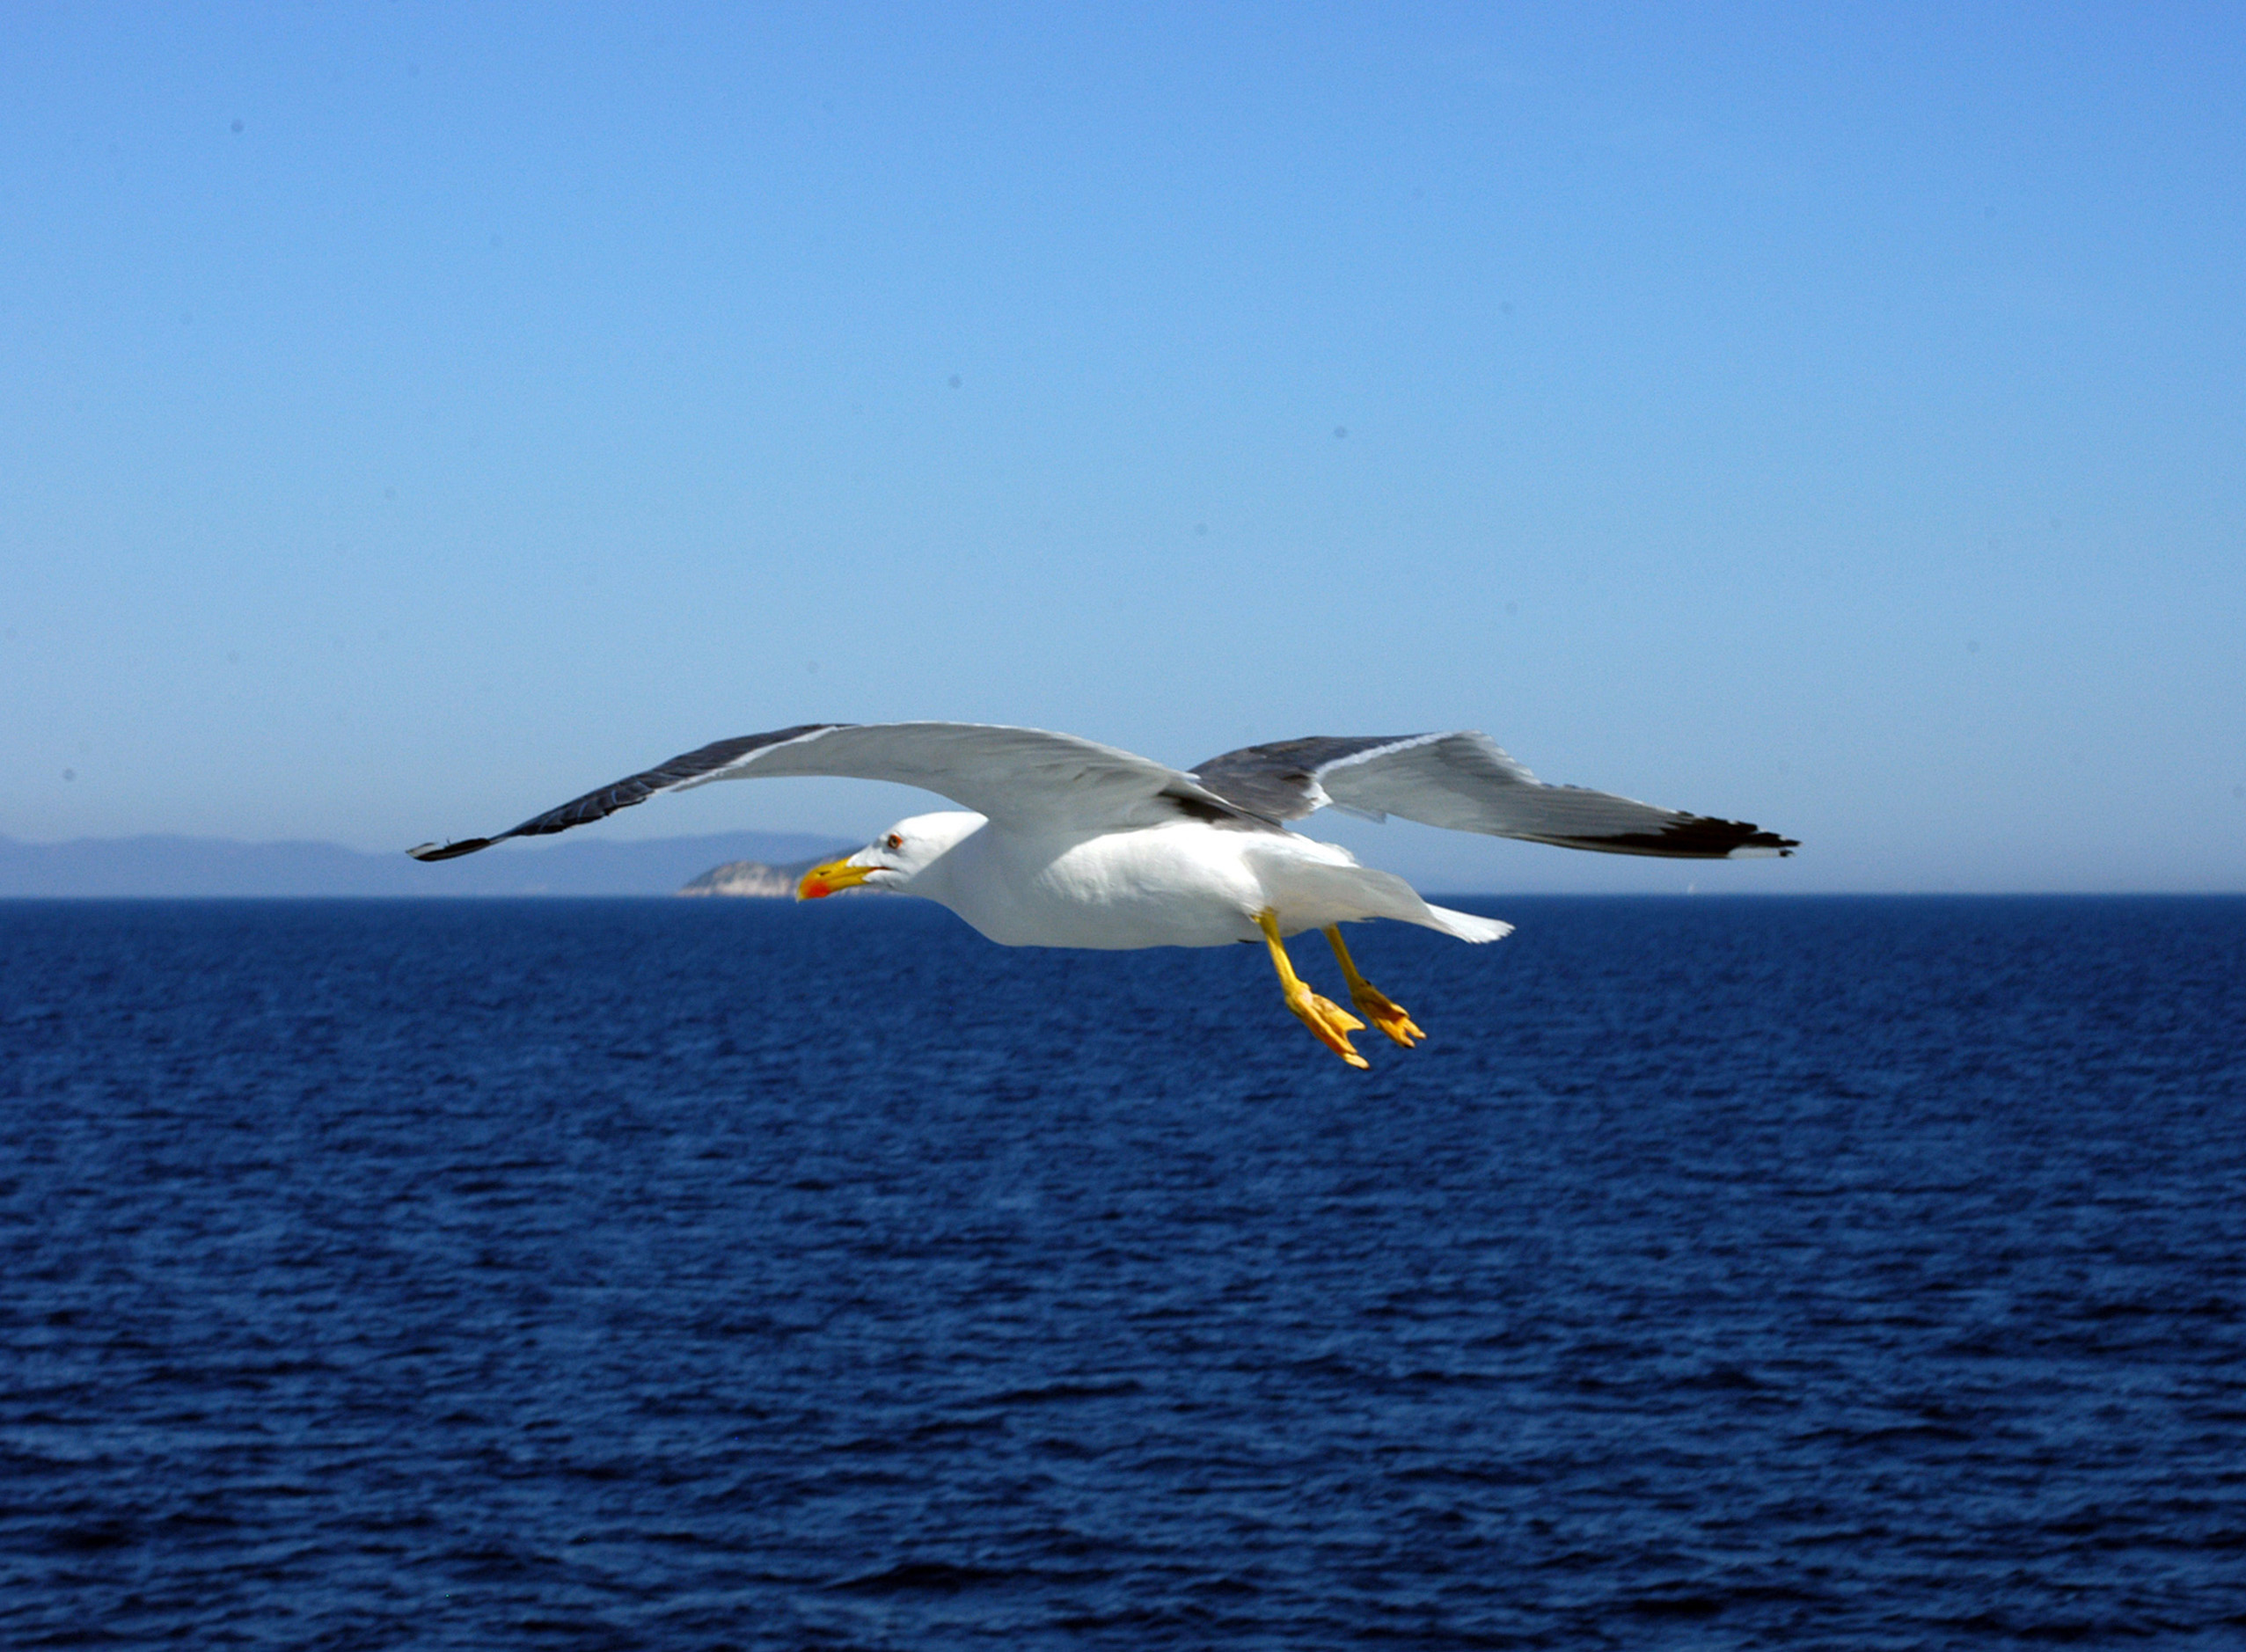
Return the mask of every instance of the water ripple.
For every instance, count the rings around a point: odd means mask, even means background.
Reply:
[[[478,1647],[1844,1646],[2139,1640],[2221,1647],[2246,1636],[2246,903],[2234,901],[1520,901],[1501,948],[1372,930],[1358,954],[1436,1039],[1350,1074],[1300,1035],[1247,951],[1107,956],[1000,952],[910,903],[14,903],[0,910],[0,1643]]]

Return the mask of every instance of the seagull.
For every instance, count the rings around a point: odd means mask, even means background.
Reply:
[[[1435,826],[1601,852],[1699,859],[1789,855],[1798,843],[1747,823],[1661,808],[1608,793],[1542,783],[1482,733],[1467,731],[1394,736],[1315,736],[1240,748],[1184,771],[1075,735],[1009,726],[920,722],[807,724],[713,742],[574,799],[492,837],[417,845],[406,852],[426,863],[457,858],[508,838],[551,835],[599,820],[655,795],[728,779],[815,776],[874,779],[922,787],[963,807],[903,819],[864,849],[804,873],[797,900],[819,899],[860,885],[933,899],[999,945],[1117,949],[1264,942],[1288,1009],[1329,1049],[1356,1069],[1370,1066],[1349,1038],[1369,1023],[1405,1049],[1426,1036],[1406,1012],[1364,978],[1342,939],[1340,924],[1382,918],[1416,925],[1474,944],[1510,934],[1511,925],[1428,903],[1401,877],[1363,866],[1345,849],[1304,837],[1286,825],[1326,807],[1375,820],[1395,816]],[[1284,941],[1314,928],[1323,932],[1339,964],[1356,1015],[1312,990],[1295,970]]]

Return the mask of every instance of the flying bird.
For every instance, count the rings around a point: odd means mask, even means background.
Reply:
[[[816,899],[860,885],[934,899],[999,945],[1116,949],[1264,942],[1287,1006],[1324,1045],[1355,1068],[1370,1065],[1350,1041],[1368,1022],[1405,1049],[1424,1035],[1407,1012],[1364,980],[1337,925],[1379,917],[1414,924],[1475,944],[1502,939],[1511,925],[1429,904],[1400,877],[1360,865],[1349,852],[1286,829],[1321,808],[1609,853],[1703,859],[1788,855],[1798,844],[1751,824],[1661,808],[1607,793],[1542,783],[1480,732],[1306,738],[1241,748],[1184,771],[1071,735],[1004,726],[905,721],[884,724],[809,724],[716,742],[564,803],[493,837],[418,845],[406,852],[423,862],[452,859],[507,838],[548,835],[599,820],[655,795],[726,779],[820,776],[883,780],[925,788],[964,808],[903,819],[866,848],[805,873],[796,898]],[[1312,990],[1293,969],[1285,938],[1321,929],[1340,966],[1356,1015]]]

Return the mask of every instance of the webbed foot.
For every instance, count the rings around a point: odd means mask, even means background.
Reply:
[[[1426,1036],[1404,1009],[1371,984],[1358,971],[1345,946],[1337,925],[1330,925],[1324,932],[1345,975],[1354,1005],[1369,1021],[1399,1045],[1408,1049]]]
[[[1348,1034],[1363,1028],[1365,1023],[1328,999],[1316,993],[1295,973],[1283,944],[1275,914],[1268,909],[1257,915],[1256,921],[1264,936],[1282,985],[1283,998],[1289,1010],[1298,1017],[1317,1039],[1354,1068],[1367,1069],[1371,1064],[1352,1047]]]

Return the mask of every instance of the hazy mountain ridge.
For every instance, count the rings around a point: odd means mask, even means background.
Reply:
[[[262,843],[168,835],[29,844],[0,837],[0,898],[372,897],[551,895],[666,895],[723,862],[805,863],[840,852],[836,837],[808,834],[743,831],[662,839],[578,841],[532,845],[505,845],[457,860],[424,866],[403,854],[369,854],[329,843],[298,841]]]

